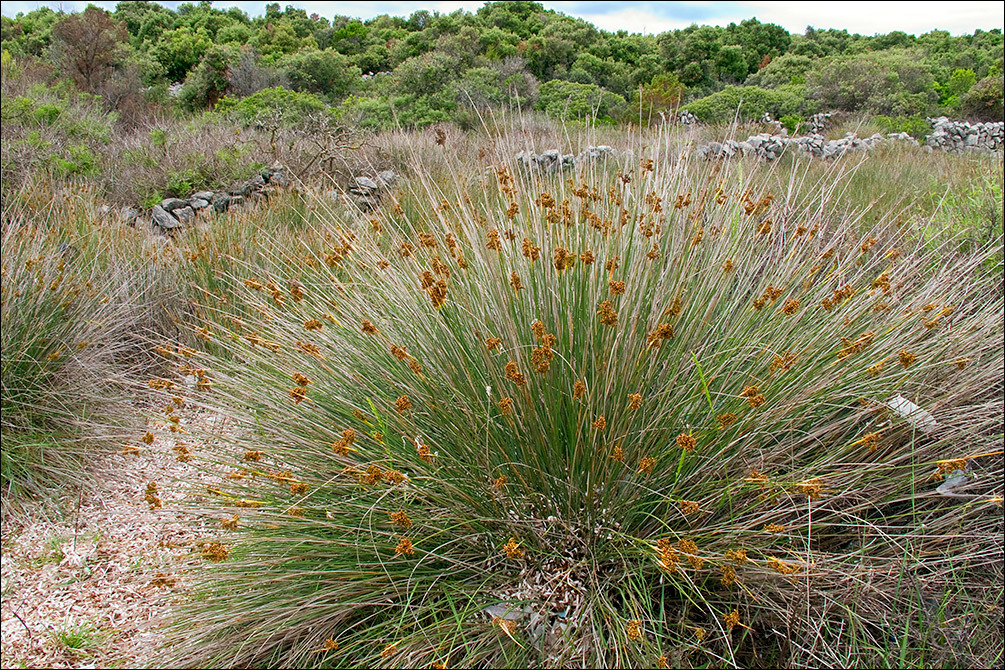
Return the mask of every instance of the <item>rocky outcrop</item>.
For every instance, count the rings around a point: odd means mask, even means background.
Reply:
[[[1005,146],[1005,123],[1001,122],[973,123],[962,121],[951,121],[945,116],[927,119],[933,126],[933,131],[926,140],[926,146],[945,151],[958,152],[970,151],[985,152],[992,152],[1000,150]]]

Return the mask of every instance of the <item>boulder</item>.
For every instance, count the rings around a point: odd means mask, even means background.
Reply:
[[[169,231],[183,227],[183,224],[160,205],[155,205],[152,209],[151,215],[152,217],[151,224],[159,228],[164,231]]]
[[[165,211],[170,212],[176,209],[188,206],[188,202],[185,200],[177,198],[167,198],[162,201],[160,205]]]
[[[230,206],[233,197],[223,192],[219,192],[212,196],[212,205],[215,212],[220,213],[226,212]]]
[[[210,203],[208,200],[200,198],[194,198],[194,197],[189,200],[189,207],[195,210],[200,210],[209,207]]]
[[[181,224],[187,224],[193,221],[195,217],[195,210],[191,207],[184,207],[174,210],[172,213],[178,220]]]

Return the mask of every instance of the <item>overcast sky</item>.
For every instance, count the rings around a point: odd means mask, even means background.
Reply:
[[[657,33],[694,24],[726,25],[753,17],[763,22],[775,23],[794,33],[801,33],[810,25],[817,29],[836,28],[869,36],[898,30],[918,35],[937,29],[947,30],[954,35],[972,33],[976,29],[1002,29],[1005,22],[1005,2],[835,2],[806,1],[798,2],[722,2],[700,1],[666,2],[655,1],[613,2],[585,1],[543,1],[545,7],[588,20],[603,30]],[[367,19],[382,14],[406,16],[419,9],[448,13],[458,9],[473,11],[483,5],[482,1],[461,0],[324,2],[279,0],[281,6],[291,5],[328,17],[339,14]],[[112,10],[118,2],[97,0],[23,1],[4,0],[0,6],[3,15],[10,16],[47,6],[69,12],[81,10],[91,3]],[[238,6],[252,16],[263,14],[266,2],[219,0],[213,4],[219,8]],[[161,4],[175,9],[181,2],[165,1]]]

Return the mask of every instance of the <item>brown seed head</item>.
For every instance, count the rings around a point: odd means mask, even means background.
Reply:
[[[687,452],[693,451],[696,445],[696,439],[691,435],[686,433],[682,433],[677,436],[676,440],[677,446]]]
[[[503,550],[508,559],[519,559],[524,557],[525,551],[521,548],[513,537],[510,537],[507,543],[504,545]]]
[[[674,337],[674,333],[672,324],[666,323],[660,323],[655,330],[647,335],[647,343],[650,348],[659,348],[662,344],[664,342]]]
[[[601,323],[610,327],[616,327],[618,320],[618,315],[610,301],[605,300],[600,305],[597,313],[600,317]]]
[[[642,398],[641,394],[637,393],[628,393],[629,403],[628,407],[630,411],[636,411],[641,408],[642,402]]]
[[[411,410],[412,404],[407,395],[403,395],[396,399],[395,403],[396,409],[400,414],[404,414],[406,411]]]
[[[414,554],[414,546],[409,537],[402,537],[397,545],[395,549],[395,555],[401,555],[410,556]],[[385,656],[383,652],[381,656]]]
[[[526,385],[527,381],[523,374],[518,370],[517,365],[514,361],[509,361],[505,366],[505,374],[506,378],[518,386]]]

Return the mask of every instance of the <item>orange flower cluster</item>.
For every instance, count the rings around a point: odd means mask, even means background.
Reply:
[[[356,437],[356,431],[351,428],[347,428],[342,431],[342,439],[333,442],[333,450],[336,455],[347,456],[350,448],[355,441]]]
[[[686,433],[682,433],[677,436],[676,441],[677,446],[686,452],[690,453],[695,447],[697,443],[695,438],[691,435]]]

